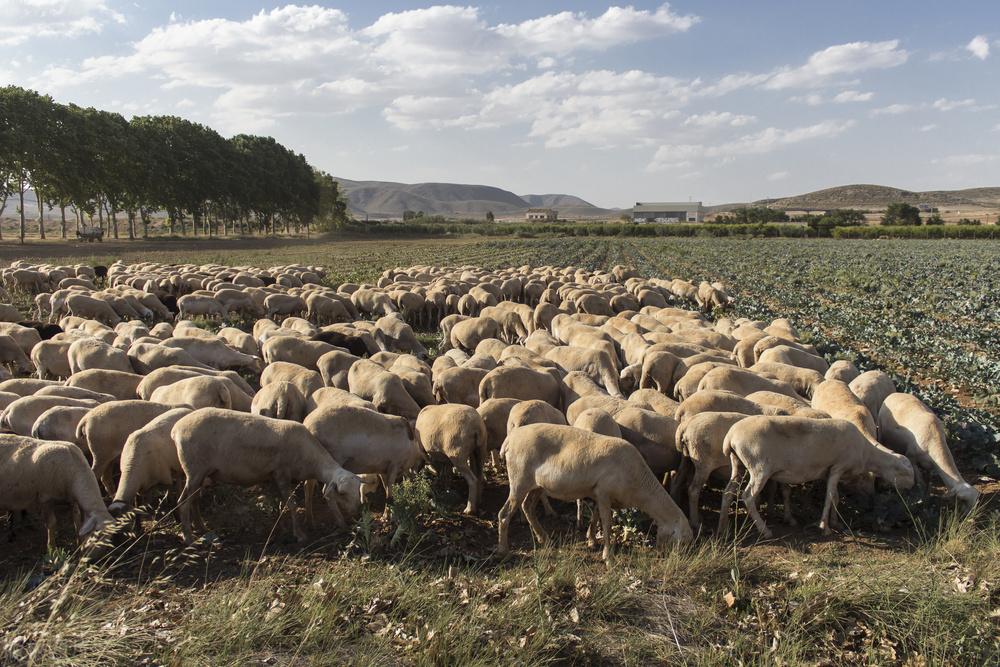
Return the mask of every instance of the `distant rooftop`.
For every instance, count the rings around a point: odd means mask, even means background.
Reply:
[[[695,202],[636,202],[633,211],[638,213],[647,212],[654,212],[680,210],[693,210],[702,206],[702,201]]]

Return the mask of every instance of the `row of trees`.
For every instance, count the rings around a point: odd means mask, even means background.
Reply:
[[[10,85],[0,89],[0,216],[10,198],[16,198],[20,221],[19,235],[22,243],[26,232],[25,194],[32,190],[36,194],[39,236],[45,238],[44,212],[58,210],[64,239],[71,222],[78,228],[99,225],[117,239],[123,222],[128,238],[149,235],[151,218],[166,215],[169,232],[202,234],[261,233],[307,229],[316,222],[334,226],[346,219],[346,205],[335,180],[310,166],[305,157],[288,149],[270,137],[243,134],[227,139],[206,126],[173,116],[137,116],[128,120],[116,113],[54,102],[51,97]]]
[[[752,206],[750,207],[740,207],[730,212],[717,215],[714,220],[714,224],[761,224],[787,222],[789,221],[789,217],[784,211],[770,208],[765,206]]]

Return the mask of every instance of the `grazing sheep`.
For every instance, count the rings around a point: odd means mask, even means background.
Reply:
[[[5,481],[0,487],[0,510],[12,512],[40,509],[47,529],[47,549],[52,552],[57,546],[57,522],[53,506],[57,502],[69,502],[82,512],[82,521],[76,533],[82,538],[101,530],[113,520],[103,503],[98,485],[80,449],[68,442],[46,442],[23,436],[0,434],[0,477]]]
[[[500,366],[488,372],[482,379],[479,385],[479,400],[480,404],[488,399],[495,398],[513,398],[523,400],[541,399],[556,408],[561,408],[562,398],[561,383],[557,377],[551,373],[523,367],[514,367]]]
[[[180,380],[165,386],[160,387],[151,394],[150,401],[174,407],[187,407],[193,409],[212,407],[230,409],[232,405],[232,396],[225,379],[208,376],[197,376]]]
[[[678,423],[682,423],[698,414],[706,412],[736,412],[748,415],[759,415],[764,413],[761,405],[754,401],[733,392],[722,390],[707,390],[695,393],[680,404],[675,415]]]
[[[507,434],[519,427],[537,423],[546,423],[562,425],[568,424],[567,417],[557,409],[544,401],[538,400],[520,401],[510,412],[506,426]],[[574,413],[574,422],[578,415]]]
[[[677,491],[681,488],[682,478],[687,478],[688,514],[692,528],[697,531],[701,527],[700,510],[700,499],[702,491],[711,476],[719,472],[727,480],[731,477],[730,459],[723,451],[724,439],[730,428],[738,422],[748,417],[747,414],[732,412],[702,412],[691,417],[679,426],[676,432],[676,449],[684,458],[680,468],[686,472],[678,476]],[[724,505],[720,511],[719,534],[723,533],[723,527],[726,522],[725,516],[729,508]],[[786,517],[790,516],[790,510],[786,503]]]
[[[363,408],[352,406],[322,406],[308,415],[304,424],[336,461],[352,473],[378,475],[386,492],[385,518],[389,517],[393,486],[402,474],[419,465],[423,459],[423,452],[415,441],[413,428],[408,421],[400,417],[385,415]]]
[[[72,316],[95,320],[112,327],[121,322],[121,318],[115,310],[106,301],[79,293],[72,293],[65,298],[66,311]]]
[[[878,418],[880,409],[885,399],[897,391],[895,385],[889,376],[882,371],[875,370],[862,373],[849,383],[849,388],[866,406],[874,419]]]
[[[421,410],[407,391],[401,379],[374,362],[367,360],[360,360],[349,369],[348,380],[350,392],[361,398],[372,402],[380,412],[397,415],[409,419],[415,419]]]
[[[142,400],[113,401],[93,408],[78,424],[75,441],[86,451],[90,451],[94,473],[109,493],[114,489],[114,470],[125,442],[129,435],[173,407],[171,406]]]
[[[757,363],[781,363],[815,371],[824,374],[829,370],[829,365],[822,357],[788,345],[778,345],[761,352]]]
[[[17,394],[23,397],[30,396],[40,389],[50,386],[62,386],[61,382],[53,380],[45,380],[29,378],[18,378],[14,379],[10,379],[0,382],[0,392]]]
[[[566,372],[577,371],[583,372],[600,385],[612,396],[624,398],[618,386],[618,373],[614,360],[603,350],[564,346],[551,349],[545,354],[545,358],[553,361]]]
[[[853,380],[861,373],[852,362],[847,360],[836,360],[830,366],[825,374],[825,378],[839,380],[849,384]]]
[[[135,373],[103,369],[92,369],[73,374],[67,381],[66,386],[77,387],[100,393],[112,395],[118,400],[136,399],[138,386],[143,381],[143,376]]]
[[[42,339],[40,333],[34,328],[22,326],[16,323],[0,322],[0,335],[6,335],[12,337],[25,355],[30,356],[32,350]]]
[[[185,366],[210,369],[210,367],[198,361],[186,351],[177,348],[167,347],[161,344],[141,343],[135,343],[130,348],[127,354],[133,370],[138,374],[147,375],[157,369],[175,366]]]
[[[804,368],[783,363],[758,361],[749,370],[763,377],[786,383],[792,386],[797,394],[807,398],[811,397],[815,386],[824,381],[823,374],[815,370]]]
[[[73,374],[69,361],[69,350],[73,341],[43,340],[32,348],[30,358],[37,371],[38,378],[44,380],[69,378]]]
[[[679,407],[679,403],[665,395],[654,389],[639,389],[631,394],[628,398],[628,402],[640,408],[653,411],[665,416],[676,418],[676,414]]]
[[[72,343],[69,348],[67,356],[70,368],[72,374],[91,369],[97,369],[114,370],[124,372],[131,372],[133,368],[128,356],[125,352],[110,345],[93,338],[82,338]]]
[[[835,418],[850,421],[872,442],[877,442],[877,436],[876,423],[866,406],[854,394],[846,384],[837,380],[826,380],[816,387],[811,403],[813,409],[820,410]]]
[[[101,403],[115,400],[114,396],[93,391],[79,387],[54,385],[54,386],[43,387],[34,394],[35,397],[46,396],[56,396],[77,399],[89,399]]]
[[[266,385],[254,395],[250,412],[255,415],[301,422],[305,418],[307,411],[307,402],[301,391],[295,385],[285,381],[280,381]]]
[[[113,516],[135,505],[138,496],[158,486],[173,487],[181,478],[182,472],[174,443],[171,437],[171,429],[181,419],[193,411],[187,408],[174,408],[160,415],[128,436],[122,449],[120,461],[121,476],[113,501],[108,507]]]
[[[278,361],[294,363],[312,370],[318,370],[318,362],[325,354],[337,351],[336,347],[327,343],[288,336],[279,336],[267,340],[261,347],[264,361],[268,364]]]
[[[79,423],[91,409],[86,407],[54,406],[40,414],[32,426],[31,437],[42,440],[70,442],[76,444],[76,430]]]
[[[463,514],[476,514],[483,482],[482,472],[488,452],[487,436],[485,423],[475,409],[466,405],[449,404],[424,407],[418,415],[415,427],[416,436],[420,446],[432,464],[447,461],[466,479],[469,488],[467,505]]]
[[[788,395],[796,398],[800,396],[795,387],[786,382],[763,377],[749,370],[728,366],[722,366],[710,370],[701,380],[698,385],[698,391],[713,390],[727,390],[744,396],[759,391],[771,391]]]
[[[191,498],[209,480],[215,484],[233,484],[241,486],[274,483],[291,516],[293,534],[300,543],[307,538],[300,524],[293,488],[296,483],[314,480],[322,484],[322,495],[327,502],[337,526],[342,527],[359,513],[362,480],[335,461],[310,431],[302,424],[213,408],[203,408],[183,417],[172,427],[171,434],[186,481],[178,505],[185,541],[190,544],[194,538],[191,521]]]
[[[17,435],[30,436],[34,423],[43,412],[55,406],[67,406],[93,408],[100,404],[96,401],[88,399],[78,399],[59,396],[42,396],[30,395],[18,399],[9,404],[0,415],[0,425]]]
[[[244,354],[229,347],[223,340],[214,337],[207,339],[184,337],[173,337],[162,342],[163,347],[181,349],[195,359],[199,364],[219,370],[233,370],[242,369],[254,373],[259,373],[264,369],[260,357]]]
[[[538,542],[543,544],[548,540],[534,513],[534,507],[542,494],[569,502],[589,498],[597,502],[604,542],[603,556],[606,561],[611,557],[612,510],[616,507],[636,507],[649,515],[657,524],[659,544],[663,544],[668,537],[680,543],[688,542],[693,538],[687,520],[650,470],[637,450],[625,440],[595,434],[568,426],[533,424],[509,433],[501,451],[506,462],[510,484],[510,493],[498,516],[499,522],[498,552],[502,554],[509,552],[508,530],[513,513],[521,507]]]
[[[521,402],[517,399],[505,398],[492,398],[481,402],[477,410],[483,420],[487,430],[487,442],[494,465],[496,461],[495,456],[498,452],[507,434],[507,423],[511,410]]]
[[[617,423],[611,415],[605,411],[598,408],[591,408],[581,412],[576,418],[572,426],[579,429],[602,435],[622,439],[622,434],[621,429]]]
[[[0,334],[0,365],[6,366],[11,373],[30,373],[35,370],[35,366],[18,344],[11,336],[4,334]]]
[[[752,416],[740,421],[729,430],[724,440],[723,453],[730,457],[731,477],[724,494],[724,507],[729,508],[745,469],[750,471],[750,480],[742,497],[749,513],[762,536],[769,539],[771,533],[757,510],[756,501],[769,479],[785,484],[800,484],[826,477],[827,483],[826,498],[819,526],[825,535],[831,533],[830,520],[831,510],[835,511],[839,498],[837,487],[840,477],[873,473],[900,489],[909,489],[914,483],[913,467],[905,457],[873,444],[850,422],[838,419],[819,420],[792,416]]]
[[[324,387],[317,390],[310,395],[307,400],[307,414],[321,407],[328,406],[336,406],[349,405],[374,411],[378,411],[375,405],[369,401],[363,399],[347,391],[333,387]]]
[[[893,393],[884,400],[878,414],[880,433],[886,446],[905,455],[914,465],[936,472],[949,490],[949,495],[954,495],[969,508],[975,505],[980,494],[976,488],[965,482],[955,464],[947,442],[946,433],[942,422],[924,403],[914,396],[906,393]]]
[[[479,389],[481,383],[489,371],[475,368],[461,367],[447,368],[435,376],[433,383],[433,392],[436,399],[439,403],[463,404],[475,408],[480,404]]]

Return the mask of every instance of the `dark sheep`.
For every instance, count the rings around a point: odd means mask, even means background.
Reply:
[[[259,277],[262,282],[264,286],[269,286],[275,284],[276,280],[275,278],[268,276],[261,276]]]
[[[171,312],[175,314],[179,312],[179,309],[177,303],[177,297],[173,295],[167,295],[159,298],[160,300],[167,309]]]
[[[57,334],[63,332],[62,328],[56,324],[52,324],[35,320],[20,321],[17,323],[21,326],[35,329],[39,334],[42,340],[48,340],[52,338]]]
[[[370,353],[365,343],[360,337],[350,336],[340,332],[332,331],[323,331],[313,336],[311,340],[323,342],[346,349],[352,354],[358,357],[365,357]]]

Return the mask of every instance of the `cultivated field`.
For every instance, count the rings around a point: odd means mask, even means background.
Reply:
[[[0,247],[0,261],[103,264],[141,261],[268,265],[296,263],[329,267],[326,284],[372,281],[394,266],[472,264],[488,268],[570,264],[594,271],[624,264],[649,277],[723,280],[736,300],[729,315],[766,320],[786,316],[827,359],[842,358],[890,373],[900,390],[918,394],[943,417],[960,470],[984,494],[974,515],[962,518],[937,483],[930,499],[878,493],[871,509],[841,502],[849,529],[825,538],[815,526],[823,500],[822,488],[796,497],[801,528],[779,526],[772,512],[776,538],[764,541],[746,524],[731,540],[704,539],[662,554],[651,548],[655,531],[641,512],[620,512],[615,523],[616,555],[608,567],[572,527],[576,508],[558,504],[559,516],[543,520],[557,543],[533,550],[531,534],[523,521],[512,527],[513,557],[496,558],[496,515],[507,494],[506,479],[490,468],[479,516],[462,516],[466,484],[421,473],[405,483],[395,497],[398,527],[367,512],[351,530],[327,535],[316,529],[305,547],[288,542],[275,498],[237,489],[221,488],[202,509],[219,538],[182,547],[171,517],[126,540],[107,558],[77,567],[77,556],[56,550],[44,557],[44,531],[36,520],[0,548],[0,663],[79,664],[653,664],[995,664],[1000,657],[1000,531],[995,497],[1000,486],[1000,246],[991,242],[678,239],[369,240],[194,240],[70,245],[58,242]],[[72,544],[71,528],[63,522],[62,544]],[[434,347],[438,339],[429,332],[420,339]],[[707,504],[717,506],[717,487]]]

